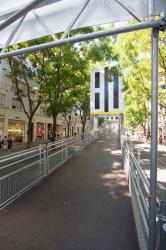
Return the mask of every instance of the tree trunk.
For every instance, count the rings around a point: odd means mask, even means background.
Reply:
[[[67,126],[67,138],[69,138],[70,134],[69,136],[70,128],[70,123],[68,121]]]
[[[85,131],[86,122],[82,122],[82,132],[84,135]]]
[[[142,125],[144,131],[144,135],[146,135],[146,125]]]
[[[33,117],[31,117],[30,119],[29,117],[28,124],[27,137],[28,137],[27,140],[27,149],[31,148],[32,136],[32,121]]]
[[[55,141],[56,137],[57,129],[57,115],[59,114],[53,114],[53,126],[52,137],[52,141]]]

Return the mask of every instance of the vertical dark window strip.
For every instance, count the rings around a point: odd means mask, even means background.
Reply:
[[[108,98],[109,94],[108,87],[108,67],[106,67],[105,70],[105,75],[104,90],[104,111],[107,112],[109,111],[108,106],[109,108],[109,102]]]
[[[99,93],[95,93],[95,109],[100,109],[100,94]]]
[[[114,108],[119,108],[119,78],[117,74],[113,76],[114,82]]]
[[[95,72],[95,88],[100,88],[100,72]]]

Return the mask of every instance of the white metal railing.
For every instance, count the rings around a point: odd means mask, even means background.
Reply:
[[[1,208],[5,206],[29,189],[42,179],[47,176],[53,171],[63,164],[65,161],[71,157],[101,136],[105,134],[104,129],[103,131],[91,132],[86,133],[76,137],[73,137],[59,141],[41,145],[37,147],[30,149],[0,157],[0,206]]]
[[[141,167],[139,163],[135,157],[132,149],[128,143],[126,142],[124,137],[122,135],[121,140],[121,146],[123,157],[123,161],[124,167],[126,174],[127,179],[129,184],[129,188],[131,196],[133,210],[136,226],[137,232],[140,248],[142,250],[147,250],[148,246],[148,237],[149,231],[148,231],[149,203],[149,196],[150,192],[149,188],[150,186],[149,181],[145,173]]]
[[[138,160],[136,158],[133,152],[132,146],[128,144],[124,136],[121,136],[121,146],[123,158],[123,163],[129,185],[129,188],[131,196],[133,210],[135,221],[140,248],[142,250],[148,250],[149,230],[149,208],[150,188],[150,184],[148,179]],[[158,198],[156,201],[156,222],[157,226],[156,237],[156,243],[155,250],[164,250],[166,245],[166,203],[163,201],[159,202]],[[165,224],[165,232],[163,226]]]

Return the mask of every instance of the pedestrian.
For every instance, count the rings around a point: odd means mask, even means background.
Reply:
[[[163,140],[162,135],[160,135],[159,138],[159,142],[162,146]]]
[[[10,151],[12,149],[12,145],[13,141],[11,136],[9,134],[8,139],[8,150]]]
[[[150,131],[148,129],[146,136],[146,144],[150,138]]]
[[[3,149],[6,150],[7,149],[8,141],[6,135],[3,140]]]
[[[0,151],[1,149],[2,141],[1,134],[0,137]]]
[[[54,141],[53,140],[52,137],[53,139],[52,133],[50,133],[49,136],[50,142]]]

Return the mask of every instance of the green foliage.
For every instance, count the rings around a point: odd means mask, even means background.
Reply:
[[[35,53],[30,54],[29,57],[32,63],[34,69],[33,76],[35,77],[36,81],[42,83],[43,87],[43,92],[48,109],[48,113],[52,114],[53,116],[55,126],[54,127],[56,130],[56,118],[59,112],[65,113],[70,112],[75,104],[80,111],[81,120],[84,127],[87,119],[89,115],[89,91],[90,71],[90,64],[93,62],[105,60],[116,57],[112,47],[112,44],[109,38],[102,38],[101,40],[97,40],[76,44],[78,45],[67,45],[54,48]],[[91,31],[94,29],[90,28],[79,29],[70,32],[69,36]],[[45,42],[49,42],[51,40],[50,36],[33,41],[28,44],[32,45]],[[57,34],[57,38],[61,38],[62,34]]]
[[[119,53],[119,61],[123,74],[124,82],[124,86],[123,90],[125,94],[125,116],[126,124],[131,127],[136,127],[140,125],[144,126],[149,117],[150,113],[151,89],[151,30],[143,30],[121,35],[118,39],[116,49]],[[159,51],[159,85],[164,84],[166,77],[166,43],[164,42],[166,38],[165,34],[161,32],[160,34]],[[165,92],[159,87],[159,104],[166,107],[166,103]]]
[[[98,127],[102,127],[104,124],[104,117],[99,117],[98,120]]]
[[[141,31],[124,34],[119,37],[117,47],[116,46],[117,51],[120,51],[119,56],[119,61],[123,75],[124,81],[124,85],[123,90],[125,94],[124,104],[125,106],[125,120],[127,125],[134,128],[140,125],[144,126],[144,124],[149,116],[150,112],[150,104],[151,94],[150,90],[151,76],[151,65],[150,42],[150,32],[146,30],[147,31]]]
[[[85,82],[85,84],[81,86],[80,87],[77,91],[77,97],[76,106],[80,113],[80,119],[81,119],[83,134],[85,129],[85,128],[87,120],[88,120],[90,113],[90,89],[89,82]]]

